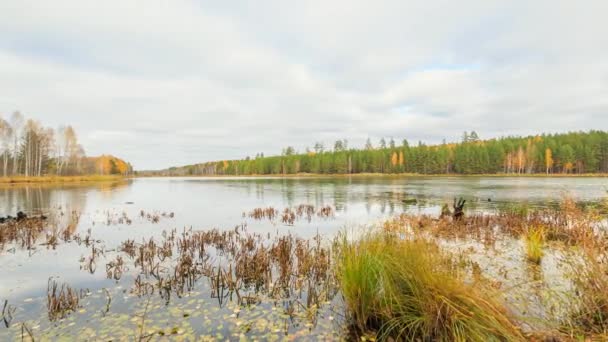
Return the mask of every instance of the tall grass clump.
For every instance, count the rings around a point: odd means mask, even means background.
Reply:
[[[528,261],[536,264],[540,264],[544,253],[545,233],[543,227],[535,227],[528,230],[524,237],[526,252],[527,259]]]
[[[608,340],[608,255],[605,250],[601,251],[595,250],[585,250],[582,259],[572,263],[572,272],[574,276],[575,296],[571,314],[565,322],[563,328],[568,335],[575,337],[586,336],[596,340]]]
[[[357,335],[375,333],[380,340],[487,341],[515,341],[524,339],[515,324],[501,304],[478,287],[464,282],[459,275],[455,262],[435,244],[424,240],[404,239],[397,234],[383,233],[376,235],[368,234],[355,241],[350,241],[344,236],[339,244],[340,256],[336,267],[353,333]]]

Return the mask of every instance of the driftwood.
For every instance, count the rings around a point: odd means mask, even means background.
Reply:
[[[458,199],[454,198],[453,206],[453,211],[451,210],[450,209],[448,204],[443,204],[441,211],[440,218],[451,217],[455,221],[457,221],[461,220],[464,216],[464,206],[466,202],[467,201],[462,198]]]
[[[455,197],[454,199],[453,207],[454,211],[452,215],[452,216],[455,221],[459,221],[460,220],[464,217],[464,206],[466,202],[467,201],[462,198],[461,198],[457,201]]]

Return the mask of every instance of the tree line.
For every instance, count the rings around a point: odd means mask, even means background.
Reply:
[[[38,121],[31,119],[27,119],[19,112],[14,112],[7,120],[0,115],[0,161],[2,176],[6,177],[11,176],[75,175],[90,174],[121,174],[125,175],[132,172],[132,165],[118,158],[108,155],[103,155],[99,157],[87,157],[83,147],[78,141],[77,135],[72,126],[62,126],[57,129],[45,127]]]
[[[339,140],[334,143],[333,149],[326,149],[322,143],[315,143],[313,149],[308,148],[302,153],[297,153],[293,147],[284,148],[281,155],[265,157],[262,152],[253,158],[247,157],[240,160],[225,160],[171,168],[157,173],[164,175],[184,176],[189,175],[272,175],[306,173],[332,174],[381,173],[454,174],[564,174],[608,173],[608,132],[591,130],[587,132],[572,132],[560,134],[545,134],[523,137],[512,136],[486,140],[481,140],[476,132],[465,132],[461,142],[429,145],[420,142],[412,147],[405,138],[398,145],[392,137],[388,142],[383,137],[375,147],[369,138],[362,149],[348,148],[348,140]]]

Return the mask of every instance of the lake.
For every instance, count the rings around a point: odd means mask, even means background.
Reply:
[[[132,288],[139,272],[135,267],[125,267],[119,279],[108,277],[107,263],[120,256],[119,246],[130,239],[138,243],[151,238],[162,239],[174,228],[177,234],[193,230],[244,231],[261,236],[276,237],[288,235],[309,239],[319,235],[329,239],[345,228],[362,228],[403,212],[439,214],[442,205],[458,197],[466,198],[468,211],[492,212],[502,207],[524,202],[535,207],[551,206],[567,196],[581,202],[592,203],[607,197],[608,178],[522,177],[360,177],[252,178],[139,178],[113,183],[54,185],[20,185],[0,188],[0,216],[15,215],[17,211],[49,216],[49,227],[27,249],[22,240],[6,239],[0,245],[0,305],[6,300],[15,308],[13,323],[0,329],[0,340],[13,339],[21,336],[21,325],[14,322],[25,322],[34,335],[50,338],[66,334],[83,334],[92,338],[107,338],[124,335],[135,336],[141,311],[145,313],[146,328],[186,336],[217,338],[255,337],[264,338],[279,333],[298,337],[339,338],[340,319],[331,305],[320,308],[314,314],[325,319],[314,322],[299,320],[285,314],[293,303],[260,300],[252,309],[230,300],[223,303],[209,293],[211,285],[202,276],[191,289],[168,300],[132,294]],[[50,278],[83,292],[79,311],[52,323],[47,316],[47,284]],[[248,214],[255,208],[275,207],[279,213],[286,207],[294,208],[302,204],[331,208],[331,218],[314,215],[286,224],[279,220],[255,220]],[[53,230],[69,230],[70,237],[57,244],[47,244]],[[339,299],[331,299],[332,304],[339,305]],[[222,262],[222,254],[217,254],[218,263]],[[93,263],[89,260],[92,254],[97,256]]]

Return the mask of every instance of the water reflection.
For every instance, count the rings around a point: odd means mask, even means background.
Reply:
[[[17,211],[22,211],[31,215],[39,215],[63,207],[68,208],[74,211],[81,211],[85,209],[88,195],[93,192],[97,192],[101,198],[109,200],[122,188],[129,187],[130,181],[120,181],[118,182],[109,182],[74,184],[63,185],[35,184],[29,184],[5,186],[0,187],[0,215],[14,215]]]
[[[126,203],[133,203],[138,209],[175,211],[180,214],[185,225],[212,226],[231,226],[239,222],[236,218],[243,211],[262,206],[293,207],[303,203],[317,206],[332,205],[338,213],[349,213],[355,220],[367,216],[388,216],[409,210],[413,211],[436,210],[442,203],[451,203],[453,198],[460,197],[467,199],[467,209],[472,210],[493,210],[505,204],[525,202],[535,206],[543,206],[558,201],[567,195],[582,201],[592,201],[606,197],[607,178],[514,178],[478,177],[362,177],[322,178],[162,178],[138,179],[128,181],[56,186],[38,185],[9,186],[0,188],[0,215],[13,214],[20,210],[33,214],[60,208],[85,212],[127,207]]]
[[[78,263],[92,265],[88,256],[108,252],[109,257],[126,240],[138,242],[152,238],[160,240],[164,231],[205,230],[216,227],[220,231],[228,231],[245,222],[249,231],[262,236],[289,234],[304,238],[310,238],[318,233],[329,237],[347,226],[366,224],[373,221],[405,212],[438,214],[443,203],[451,204],[454,197],[464,197],[467,201],[466,211],[490,211],[505,206],[517,206],[523,201],[535,206],[544,206],[560,200],[566,193],[580,201],[592,201],[605,197],[606,178],[554,178],[422,177],[346,177],[342,178],[162,178],[137,179],[122,182],[55,186],[35,185],[15,186],[0,188],[0,215],[13,215],[20,209],[32,215],[54,211],[61,213],[58,220],[51,225],[67,232],[63,240],[84,239],[84,243],[67,243],[58,245],[56,249],[47,244],[35,244],[33,250],[12,249],[12,253],[0,253],[0,273],[12,275],[0,282],[0,299],[7,298],[22,304],[21,315],[40,311],[40,301],[26,302],[28,298],[44,299],[44,290],[49,277],[61,277],[61,281],[81,289],[98,290],[115,287],[116,279],[106,279],[104,272],[84,272],[77,267]],[[314,217],[310,220],[298,220],[293,225],[276,222],[249,220],[241,214],[256,208],[274,207],[279,210],[307,203],[317,208],[330,205],[336,211],[331,220]],[[140,215],[141,210],[161,217],[160,222],[154,223]],[[127,301],[117,290],[112,295],[119,304],[121,300]],[[125,311],[129,312],[133,305],[124,303]],[[163,212],[176,214],[165,218]],[[49,239],[45,231],[41,239]],[[11,250],[11,246],[5,246],[4,251]]]

